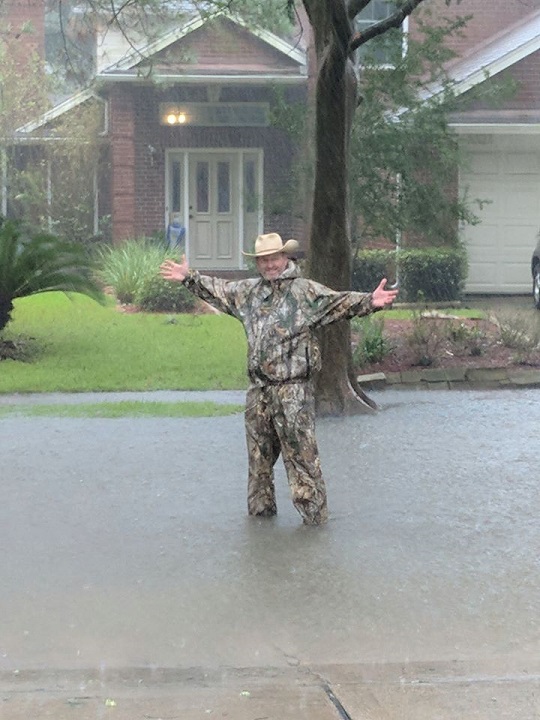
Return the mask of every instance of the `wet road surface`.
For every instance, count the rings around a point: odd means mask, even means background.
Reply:
[[[329,494],[330,522],[326,528],[305,528],[290,502],[281,462],[277,471],[279,516],[272,520],[246,518],[246,462],[242,416],[194,419],[102,419],[8,418],[0,420],[2,503],[1,508],[0,671],[28,668],[195,667],[289,667],[301,664],[394,663],[432,661],[485,661],[496,658],[525,670],[540,658],[539,390],[438,392],[389,390],[372,394],[382,409],[375,415],[318,422],[319,445]]]

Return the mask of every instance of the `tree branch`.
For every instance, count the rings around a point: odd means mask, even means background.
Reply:
[[[405,20],[423,0],[406,0],[399,10],[387,18],[370,26],[361,33],[356,33],[353,37],[350,44],[350,50],[353,51],[364,44],[369,40],[383,34],[392,28],[399,28]]]

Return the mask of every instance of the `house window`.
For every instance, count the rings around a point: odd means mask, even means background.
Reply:
[[[394,66],[396,55],[402,54],[403,44],[403,28],[393,29],[382,35],[372,39],[358,49],[357,54],[357,63],[362,64]],[[361,33],[374,24],[388,18],[396,11],[397,7],[395,0],[373,0],[357,15],[355,22],[357,32]]]
[[[263,127],[269,125],[269,103],[161,103],[159,107],[160,121],[162,125],[175,126],[188,125],[192,126],[229,127]]]

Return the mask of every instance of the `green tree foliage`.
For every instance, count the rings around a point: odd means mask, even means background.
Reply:
[[[455,56],[448,48],[449,39],[461,31],[468,19],[464,17],[450,20],[443,18],[436,22],[429,12],[420,10],[414,17],[418,32],[417,40],[409,39],[406,53],[402,52],[401,42],[392,42],[392,31],[374,39],[366,48],[361,84],[361,101],[357,110],[351,137],[350,180],[349,184],[353,217],[353,241],[360,246],[373,238],[385,238],[393,242],[400,233],[406,233],[408,237],[438,245],[456,245],[458,223],[475,223],[474,201],[465,196],[458,197],[452,185],[459,167],[464,161],[458,143],[448,124],[448,115],[457,103],[451,80],[446,75],[445,64]],[[385,44],[390,61],[389,67],[381,67],[375,60],[380,44]],[[435,95],[430,93],[429,88],[434,82],[442,89]]]
[[[38,156],[29,146],[11,146],[7,153],[10,194],[9,213],[11,217],[23,218],[37,229],[46,229],[61,237],[85,243],[94,238],[94,216],[95,180],[102,157],[102,140],[100,136],[103,123],[103,105],[94,100],[78,107],[56,122],[53,129],[47,128],[46,132],[58,142],[44,143]]]
[[[64,241],[51,234],[43,233],[27,236],[18,222],[1,219],[0,224],[0,333],[10,321],[15,299],[50,291],[63,291],[67,293],[82,293],[102,303],[104,297],[99,287],[93,279],[91,262],[81,245]]]

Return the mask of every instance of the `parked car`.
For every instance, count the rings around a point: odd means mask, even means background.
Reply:
[[[539,234],[536,248],[533,252],[531,265],[533,284],[533,299],[536,308],[540,310],[540,234]]]

